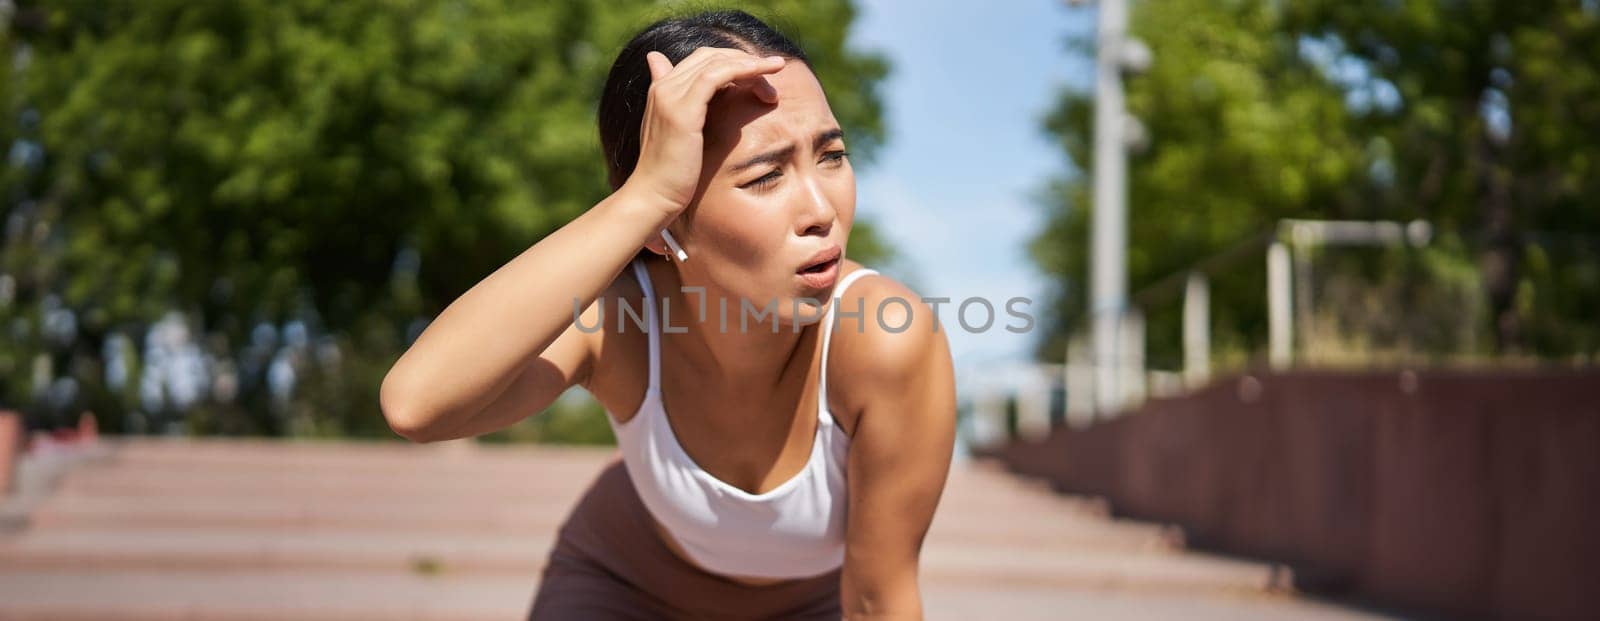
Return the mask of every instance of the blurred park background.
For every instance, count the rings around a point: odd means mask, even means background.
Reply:
[[[647,2],[316,2],[8,2],[4,141],[10,153],[4,184],[7,215],[0,303],[8,335],[0,357],[1,401],[25,412],[36,425],[72,424],[81,410],[94,410],[104,428],[116,432],[287,436],[390,436],[376,406],[377,387],[390,364],[431,317],[477,280],[606,195],[593,116],[599,89],[617,49],[660,8]],[[888,69],[884,58],[846,48],[847,2],[777,5],[815,54],[821,79],[838,86],[830,99],[858,151],[869,157],[886,133],[877,85]],[[853,249],[868,260],[884,254],[868,225]]]
[[[1571,415],[1547,432],[1578,442],[1598,438],[1600,329],[1600,1],[1132,0],[1127,30],[1144,48],[1122,80],[1126,96],[1127,311],[1114,409],[1080,386],[1089,326],[1097,5],[1038,0],[995,4],[893,0],[774,0],[741,5],[794,37],[807,51],[846,132],[860,183],[858,219],[847,253],[933,297],[1031,298],[1037,324],[1024,333],[964,330],[945,306],[960,379],[962,447],[1073,491],[1117,500],[1127,490],[1095,469],[1119,460],[1160,461],[1150,453],[1069,464],[1052,450],[1092,456],[1112,443],[1139,443],[1140,405],[1212,412],[1288,391],[1272,408],[1294,417],[1296,398],[1355,396],[1346,409],[1366,415],[1391,410],[1386,391],[1413,395],[1435,377],[1491,423],[1539,402]],[[650,20],[702,4],[613,1],[236,0],[231,2],[0,0],[0,410],[15,411],[28,452],[94,428],[160,454],[136,438],[250,438],[239,446],[271,446],[274,439],[397,443],[376,406],[382,375],[435,314],[479,279],[607,195],[593,114],[604,75],[619,46]],[[1458,614],[1553,617],[1598,605],[1555,588],[1564,605],[1528,608],[1513,598],[1443,604],[1477,583],[1428,581],[1436,595],[1343,576],[1321,581],[1379,602]],[[478,442],[608,445],[612,438],[598,405],[575,390],[550,409]],[[1594,518],[1600,499],[1564,497],[1558,485],[1535,497],[1556,511],[1553,546],[1580,547],[1588,555],[1558,567],[1595,569],[1596,538],[1559,539],[1572,519]],[[1594,459],[1531,443],[1526,461],[1548,460],[1576,487],[1600,487]],[[1464,463],[1484,462],[1495,451],[1428,426],[1414,440],[1464,446]],[[1217,547],[1286,563],[1299,553],[1221,535]],[[1145,518],[1184,524],[1185,514],[1134,494]],[[1362,442],[1319,427],[1318,441]],[[1488,475],[1467,474],[1463,484],[1489,490]]]

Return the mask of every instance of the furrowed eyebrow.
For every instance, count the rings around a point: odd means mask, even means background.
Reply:
[[[734,166],[729,170],[736,173],[761,164],[772,164],[779,163],[789,158],[793,153],[795,149],[793,145],[789,145],[775,150],[760,154]]]
[[[844,135],[842,129],[838,128],[834,128],[819,133],[815,138],[813,144],[813,150],[819,150],[832,141],[842,139]]]
[[[795,147],[791,144],[753,157],[732,167],[729,172],[737,173],[758,165],[780,163],[793,155]],[[843,131],[838,127],[820,132],[813,140],[813,150],[819,150],[830,142],[843,138]]]

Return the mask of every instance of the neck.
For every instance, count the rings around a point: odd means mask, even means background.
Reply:
[[[698,291],[683,292],[676,268],[649,270],[664,312],[659,316],[662,342],[679,358],[685,360],[703,380],[731,392],[768,395],[799,372],[802,378],[809,369],[817,343],[819,322],[798,327],[780,324],[775,334],[771,329],[775,318],[769,315],[759,322],[748,316],[746,329],[741,330],[740,319],[742,310],[738,298],[707,284],[704,296]],[[718,302],[727,299],[725,314]]]

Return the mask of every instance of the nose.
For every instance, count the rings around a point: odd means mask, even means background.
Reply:
[[[837,215],[836,209],[823,191],[819,181],[814,175],[804,182],[805,190],[799,195],[798,215],[796,219],[796,232],[802,236],[817,236],[826,237],[830,232]]]

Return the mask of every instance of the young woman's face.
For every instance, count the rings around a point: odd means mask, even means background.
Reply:
[[[855,180],[840,129],[817,79],[807,64],[792,59],[781,71],[764,77],[777,91],[777,103],[764,103],[746,87],[728,87],[711,101],[705,133],[705,153],[698,196],[685,213],[686,224],[673,227],[690,258],[678,266],[685,285],[704,284],[728,297],[729,326],[736,326],[742,297],[758,310],[775,301],[778,319],[783,326],[816,322],[827,307],[839,274],[855,208]],[[819,269],[815,263],[836,256]],[[714,315],[718,302],[707,300]],[[771,316],[760,323],[770,327]]]

